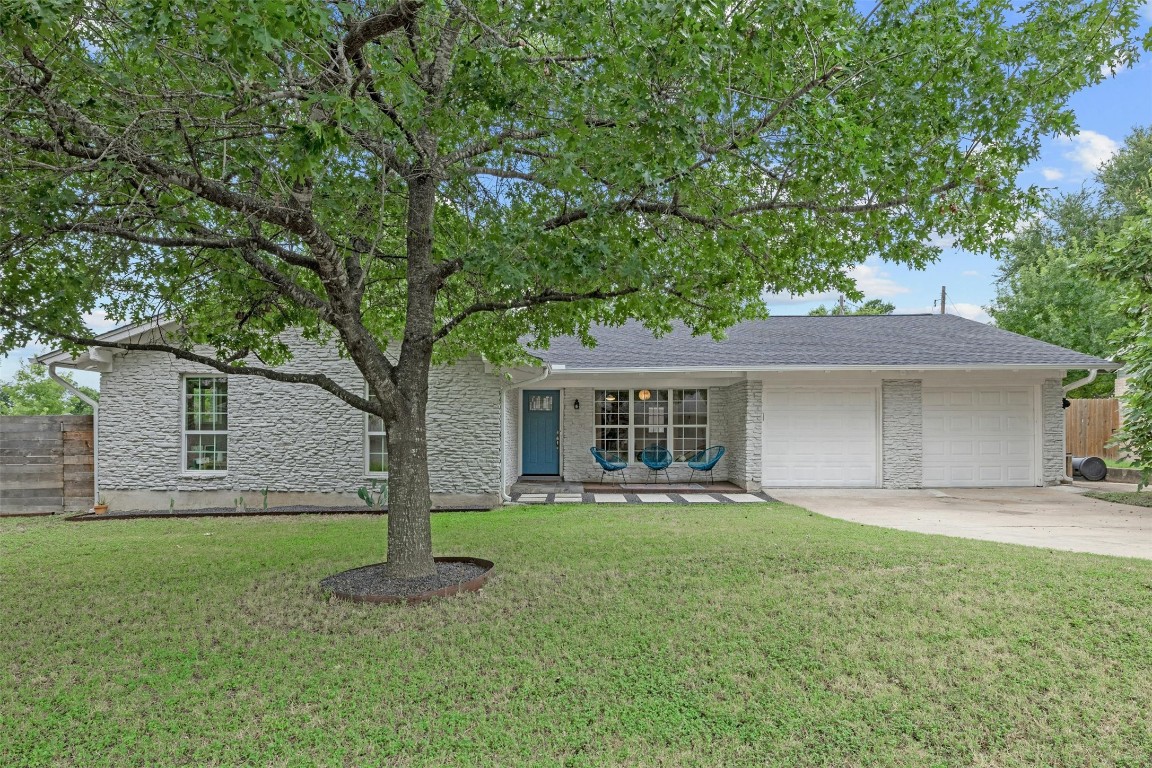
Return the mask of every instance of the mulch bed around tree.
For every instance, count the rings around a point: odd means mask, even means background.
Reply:
[[[436,574],[427,577],[412,579],[400,579],[386,576],[384,562],[352,569],[323,579],[320,583],[321,588],[342,599],[360,602],[391,603],[413,603],[480,589],[486,583],[494,563],[479,558],[457,557],[436,557]]]

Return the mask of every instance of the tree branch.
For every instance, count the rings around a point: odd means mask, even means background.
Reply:
[[[654,202],[635,199],[619,200],[603,209],[608,213],[640,212],[670,216],[701,226],[713,229],[722,226],[730,226],[734,219],[750,214],[772,211],[804,210],[822,214],[850,214],[882,211],[908,204],[914,198],[911,194],[879,202],[836,205],[826,205],[818,202],[769,200],[735,209],[723,216],[706,216],[689,212],[676,202]],[[586,219],[593,214],[587,207],[571,210],[547,220],[541,228],[545,231],[552,231]],[[930,189],[927,195],[937,195],[960,187],[960,181],[952,181]]]
[[[481,302],[474,304],[447,321],[433,336],[435,342],[445,337],[470,316],[483,312],[500,311],[541,305],[549,303],[572,302],[586,300],[600,300],[624,296],[638,292],[640,288],[631,287],[615,291],[605,291],[599,290],[583,293],[561,293],[548,289],[541,293],[499,302]]]
[[[190,236],[168,237],[143,235],[133,230],[105,225],[88,223],[77,223],[68,226],[56,228],[49,231],[63,233],[80,232],[105,236],[162,248],[204,248],[235,251],[266,280],[272,284],[281,294],[325,315],[331,311],[330,305],[320,297],[301,286],[254,253],[254,249],[267,250],[271,247],[275,255],[288,254],[306,266],[310,262],[314,268],[315,263],[288,250],[260,236],[225,238],[206,236]]]
[[[415,20],[416,12],[423,6],[423,2],[414,2],[410,0],[400,0],[385,11],[353,24],[350,30],[343,40],[344,55],[351,62],[367,44],[392,32],[410,25]]]
[[[300,383],[311,384],[324,390],[356,409],[384,418],[384,411],[382,403],[370,401],[343,388],[325,374],[313,373],[290,373],[262,367],[246,365],[239,366],[167,344],[120,342],[112,342],[55,331],[49,331],[24,317],[0,307],[0,315],[33,331],[45,338],[52,338],[84,346],[105,348],[133,352],[159,352],[169,354],[177,358],[209,367],[226,374],[262,377],[273,381],[296,384]]]

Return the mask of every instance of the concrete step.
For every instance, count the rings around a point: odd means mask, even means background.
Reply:
[[[526,480],[522,478],[511,486],[511,494],[582,494],[584,490],[582,482],[567,482],[560,479],[536,479]]]

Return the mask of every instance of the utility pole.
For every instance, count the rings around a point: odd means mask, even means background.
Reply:
[[[940,305],[940,314],[945,314],[946,300],[946,286],[941,286]]]
[[[845,297],[843,294],[840,294],[838,299],[839,303],[839,315],[847,315]]]

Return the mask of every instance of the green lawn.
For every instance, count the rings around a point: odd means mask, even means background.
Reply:
[[[1134,462],[1124,459],[1116,459],[1104,458],[1105,465],[1110,468],[1137,468]]]
[[[323,575],[378,560],[387,522],[371,517],[157,520],[73,524],[57,519],[0,519],[0,765],[153,766],[574,765],[1147,766],[1152,755],[1152,563],[904,533],[835,521],[784,505],[602,506],[533,507],[433,517],[439,553],[490,557],[499,571],[483,592],[417,607],[361,606],[328,601],[315,585]]]
[[[1086,491],[1083,495],[1090,498],[1122,504],[1146,507],[1152,507],[1152,491],[1145,491],[1136,492],[1112,492]]]

